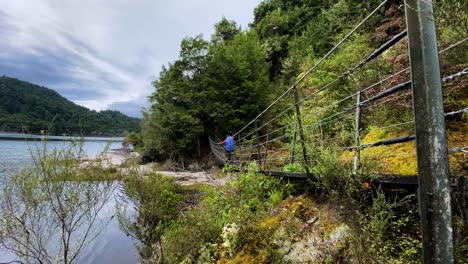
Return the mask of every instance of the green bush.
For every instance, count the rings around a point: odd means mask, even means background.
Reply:
[[[299,164],[295,163],[290,163],[292,164],[288,164],[283,167],[283,171],[286,172],[301,172],[305,173],[306,171],[304,167]]]
[[[255,172],[256,168],[255,164],[249,164],[250,171],[246,173],[231,174],[232,178],[228,180],[225,186],[218,189],[207,187],[201,200],[197,206],[191,208],[167,229],[164,235],[163,245],[168,263],[192,262],[200,258],[207,259],[210,251],[214,255],[213,245],[222,243],[221,235],[225,226],[234,224],[240,226],[254,226],[277,204],[292,192],[292,185],[281,180],[260,174]],[[242,248],[242,240],[238,240],[232,248],[237,249]]]
[[[162,245],[162,237],[165,231],[177,217],[180,211],[183,202],[185,198],[180,187],[174,183],[174,178],[170,177],[166,177],[159,174],[152,174],[145,178],[140,176],[128,177],[124,183],[127,195],[134,205],[135,209],[138,213],[136,217],[128,216],[125,207],[119,205],[118,212],[118,218],[121,228],[129,235],[141,242],[138,247],[142,263],[151,263],[154,261],[164,261],[164,251]]]

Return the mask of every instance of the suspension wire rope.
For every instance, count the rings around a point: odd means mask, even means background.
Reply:
[[[369,90],[385,82],[394,77],[406,72],[411,68],[407,67],[403,69],[379,81],[348,96],[316,112],[312,113],[313,114],[319,113],[331,108],[341,103],[354,97],[359,93],[361,93]],[[460,72],[443,78],[442,81],[446,81],[451,80],[455,78],[460,77],[468,73],[468,67]],[[467,41],[468,37],[459,41],[440,51],[439,54],[442,54],[447,51]],[[306,100],[306,97],[299,102],[299,104],[303,102],[302,101]]]
[[[379,154],[371,155],[365,154],[365,157],[370,158],[376,157],[381,158],[389,157],[402,156],[411,156],[416,155],[416,152],[404,152],[402,153],[384,154]],[[468,153],[468,146],[458,146],[460,147],[456,147],[448,148],[449,152],[449,154],[451,154],[459,152]],[[290,156],[278,156],[280,157],[270,158],[264,159],[264,162],[279,161],[279,160],[288,161],[289,157]],[[324,152],[320,150],[315,150],[313,154],[309,153],[305,155],[309,157],[314,157],[316,153],[320,153]],[[402,138],[407,138],[407,142],[414,140],[411,136],[406,136],[404,137],[399,137]],[[298,161],[303,161],[300,156],[296,156]],[[341,147],[343,148],[338,148],[341,149],[348,149],[348,147]],[[395,142],[397,143],[392,143],[394,144],[403,143],[405,142]],[[380,146],[385,145],[383,144],[382,144],[378,146]],[[376,147],[374,146],[367,146],[370,147]],[[392,144],[384,144],[386,145],[390,145]],[[335,151],[339,151],[341,150],[337,150]]]
[[[395,44],[405,36],[406,36],[406,30],[393,37],[390,41],[389,41],[376,50],[372,53],[365,59],[363,60],[355,66],[347,71],[343,72],[340,76],[320,88],[309,95],[305,97],[300,101],[297,103],[299,104],[308,99],[323,91],[329,87],[333,84],[343,79],[353,73],[354,71],[363,66],[370,61],[375,58],[386,50],[388,49]]]
[[[459,78],[467,74],[468,74],[468,67],[459,72],[442,78],[442,82],[452,81],[453,80],[457,78]]]
[[[331,85],[340,79],[340,77],[347,73],[349,73],[346,76],[353,72],[354,70],[363,65],[367,62],[379,55],[379,54],[385,50],[379,51],[383,48],[388,49],[406,35],[407,31],[403,31],[369,55],[366,59],[362,61],[356,66],[342,74],[342,75],[333,81],[322,87],[314,93],[299,101],[297,104],[300,104],[304,101],[308,99],[316,93],[325,88]],[[320,113],[330,108],[355,96],[360,92],[364,92],[369,90],[383,83],[396,76],[408,71],[411,68],[407,67],[389,76],[384,79],[377,82],[365,88],[342,99],[323,109],[312,114]],[[282,95],[258,116],[243,128],[233,135],[234,137],[251,124],[262,115],[270,108],[275,104],[283,97],[293,88],[300,82],[296,82]],[[293,104],[272,119],[267,122],[258,128],[259,130],[272,122],[287,112],[291,109],[296,106],[296,103]],[[468,40],[468,38],[465,38],[459,41],[440,51],[439,50],[439,55],[462,44]],[[235,142],[237,143],[251,135],[256,132],[254,131]],[[467,68],[461,72],[456,74],[465,75],[468,70]],[[282,129],[290,126],[291,125],[286,125],[280,129]],[[303,77],[307,76],[311,72],[307,72]],[[458,76],[454,76],[451,78],[460,77]],[[449,78],[449,76],[444,78]]]
[[[289,92],[297,86],[301,82],[314,70],[326,59],[337,49],[352,35],[365,23],[386,4],[390,0],[384,0],[367,16],[356,26],[339,42],[330,50],[317,62],[295,82],[281,95],[277,99],[261,112],[261,113],[233,135],[233,138],[240,133],[250,125],[253,123],[281,99]]]
[[[413,124],[414,122],[414,120],[410,120],[412,121],[408,121],[399,123],[386,126],[373,128],[363,130],[360,132],[367,132],[378,129],[385,129],[389,128],[398,127],[409,124]]]
[[[441,79],[443,82],[455,79],[455,78],[460,77],[468,73],[468,67],[462,71],[448,76]],[[320,120],[315,123],[304,126],[305,127],[309,127],[316,124],[325,124],[323,121],[327,120],[345,113],[349,112],[349,108],[344,110],[326,118]],[[400,98],[411,94],[411,92],[408,92],[392,98],[385,100],[373,105],[367,106],[369,108],[375,107],[381,104],[396,100]],[[404,136],[406,137],[401,137],[397,139],[397,143],[406,142],[405,140],[413,140],[412,136]],[[450,115],[468,111],[468,107],[464,109],[449,113]],[[404,124],[408,124],[414,121],[410,121],[408,122],[404,122],[399,124],[388,126],[386,128]],[[405,83],[400,84],[394,87],[402,87],[400,86],[406,87],[408,82],[403,82]],[[392,93],[389,93],[384,96],[381,96],[377,99],[380,99]],[[361,145],[363,149],[370,146],[364,145]],[[277,137],[281,139],[287,136],[285,135]],[[374,101],[369,99],[359,105],[363,104],[368,101]],[[391,88],[383,92],[391,90],[395,88]],[[272,140],[265,143],[276,141],[277,140]],[[290,125],[279,128],[282,129]],[[376,142],[377,145],[381,142]],[[386,142],[382,143],[386,145]],[[334,120],[333,118],[330,122]],[[353,148],[355,147],[350,147]]]
[[[463,108],[465,109],[462,109],[455,111],[450,112],[445,114],[445,116],[449,116],[458,114],[463,113],[468,113],[468,108]]]
[[[404,82],[396,85],[360,103],[359,106],[364,107],[369,103],[386,97],[399,91],[409,88],[411,85],[411,80]],[[465,69],[459,72],[442,78],[440,82],[445,82],[455,80],[453,79],[459,78],[467,74],[468,74],[468,68],[465,68]],[[368,108],[376,106],[380,104],[381,103],[379,103],[368,107]],[[357,105],[355,105],[347,110],[351,110],[353,108],[357,107]],[[406,95],[409,93],[405,93],[401,95]],[[386,100],[383,102],[387,102],[391,100]],[[399,98],[402,96],[399,96],[395,98]]]
[[[375,58],[398,42],[407,35],[407,30],[401,32],[375,50],[364,59],[359,62],[358,64],[344,72],[337,78],[331,82],[330,82],[316,91],[299,101],[299,102],[295,103],[287,108],[279,114],[256,129],[259,130],[269,124],[283,115],[291,109],[297,105],[299,105],[304,101],[316,94],[324,90],[333,84],[340,80],[345,78]],[[242,138],[246,138],[256,132],[254,130]],[[296,86],[296,84],[292,86]]]
[[[269,143],[279,141],[281,139],[288,137],[288,135],[286,134],[281,136],[280,136],[276,138],[266,141],[260,144],[258,144],[258,146],[262,146]],[[242,149],[246,151],[248,150],[257,148],[257,145],[255,145],[253,146],[248,148]]]
[[[283,126],[277,129],[265,134],[261,136],[259,136],[259,139],[270,135],[278,132],[282,130],[291,126],[292,126],[292,124],[288,124],[288,125]]]
[[[286,138],[290,136],[286,134],[281,136],[280,136],[264,142],[258,145],[262,146],[266,145],[272,142],[276,142],[284,138]]]
[[[461,146],[459,147],[454,147],[449,149],[449,151],[450,153],[454,153],[459,152],[468,153],[468,146]]]
[[[284,111],[277,115],[272,119],[265,123],[256,129],[259,130],[272,122],[284,114],[293,107],[291,106],[289,107],[285,110]],[[237,141],[239,141],[246,138],[255,133],[257,132],[255,130],[251,132],[246,135],[240,139]]]
[[[324,118],[314,123],[302,126],[305,128],[306,127],[313,127],[330,123],[346,117],[344,114],[348,114],[350,112],[346,112],[342,111],[344,112],[339,112],[333,115],[326,118]],[[338,116],[337,118],[331,119],[331,118],[335,117]],[[326,120],[326,122],[322,122],[325,120]],[[344,116],[341,116],[342,115]],[[349,116],[348,117],[349,119]]]
[[[468,37],[463,39],[462,39],[459,41],[455,43],[440,51],[439,53],[442,53],[447,51],[458,46],[467,41],[468,41]]]
[[[362,107],[365,109],[370,109],[386,103],[394,101],[404,97],[407,96],[411,95],[412,92],[410,90],[409,92],[401,93],[403,94],[393,97],[389,98],[373,104],[369,104],[361,106]]]
[[[314,69],[345,41],[345,39],[343,39],[317,63],[284,93],[260,114],[248,124],[233,136],[237,135],[261,116],[282,98],[301,81]],[[363,92],[373,88],[382,83],[398,75],[408,71],[410,67],[408,67],[389,76],[384,79],[369,86],[338,101],[333,103],[333,105],[327,106],[326,109],[322,109],[311,114],[316,114],[322,112],[351,98],[361,92]],[[307,125],[304,127],[310,127],[314,125],[319,125],[329,123],[344,117],[341,117],[329,120],[329,119],[349,112],[350,109],[346,109],[346,111],[340,112],[326,118],[324,118],[312,124]],[[299,104],[311,97],[314,94],[306,96],[307,97],[289,107],[274,118],[263,125],[259,129],[269,124],[285,113],[297,104]],[[465,68],[464,70],[455,74],[442,78],[443,82],[452,80],[462,76],[468,74],[468,68]],[[337,81],[340,77],[342,78],[351,74],[354,70],[364,65],[362,60],[358,65],[345,72],[334,81],[326,85],[325,88]],[[440,51],[439,54],[443,53],[460,45],[468,40],[468,38],[465,38]],[[286,125],[273,131],[258,137],[261,138],[273,134],[291,126],[292,125]],[[224,159],[224,150],[216,150],[215,152],[216,146],[212,149],[218,159]],[[371,108],[386,102],[392,101],[409,94],[408,92],[390,100],[386,100],[370,106],[366,108]],[[468,112],[468,107],[454,112],[446,113],[446,116]],[[411,123],[414,121],[410,121],[384,127],[387,128]],[[279,140],[277,137],[262,144],[265,144]],[[405,31],[396,36],[401,39],[406,33]],[[344,38],[348,38],[353,33],[351,32]],[[390,47],[388,41],[384,46]],[[376,57],[377,55],[375,50],[371,55],[375,54]],[[253,132],[244,137],[245,138],[254,133]],[[252,149],[257,148],[257,146],[249,148]],[[282,136],[278,138],[283,138],[286,136]],[[210,138],[210,147],[212,142]],[[324,89],[323,87],[318,90]]]
[[[276,152],[280,151],[289,150],[289,148],[288,147],[284,147],[282,148],[273,149],[269,150],[272,152],[269,152],[270,154]],[[255,155],[258,153],[246,153],[242,154],[242,156],[248,156]]]
[[[357,148],[361,149],[383,145],[390,145],[395,144],[402,143],[414,140],[416,138],[415,135],[411,135],[407,136],[404,136],[383,140],[377,142],[366,144],[365,144],[358,146],[354,146],[344,147],[344,149],[352,150]],[[460,113],[467,112],[468,112],[468,108],[465,108],[460,110],[446,113],[444,113],[444,116],[448,116]],[[409,121],[411,122],[406,122],[398,124],[395,125],[398,125],[412,122],[414,121]]]

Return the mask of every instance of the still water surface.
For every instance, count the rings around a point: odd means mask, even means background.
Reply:
[[[115,216],[105,229],[82,254],[77,263],[113,263],[118,264],[137,263],[138,261],[136,248],[131,238],[126,236],[119,228],[118,222]],[[37,141],[25,140],[24,135],[16,134],[0,134],[0,178],[7,180],[10,173],[17,172],[24,166],[30,165],[32,161],[31,154],[37,147],[41,147],[41,141]],[[84,138],[84,143],[83,147],[87,156],[97,156],[108,144],[108,140],[112,140],[110,144],[110,149],[122,148],[122,138]],[[104,219],[108,219],[115,214],[115,199],[111,198],[102,211],[100,217]],[[61,149],[70,144],[70,142],[64,141],[49,141],[46,149],[51,150],[55,148]],[[12,256],[0,250],[0,263],[13,260]]]

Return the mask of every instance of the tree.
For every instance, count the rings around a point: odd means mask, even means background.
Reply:
[[[210,102],[209,109],[209,115],[214,127],[220,128],[222,133],[238,129],[247,122],[254,118],[266,105],[270,98],[271,90],[271,85],[268,78],[269,64],[265,59],[266,53],[257,36],[254,32],[244,32],[238,34],[232,41],[216,46],[212,46],[210,50],[211,60],[208,69],[209,82],[208,86]]]
[[[235,21],[230,21],[227,19],[223,17],[223,19],[219,22],[215,24],[215,32],[212,36],[212,43],[217,44],[221,44],[222,42],[229,41],[233,40],[236,35],[241,32],[241,31],[240,27],[238,27]]]
[[[178,159],[188,157],[193,152],[197,145],[197,140],[204,130],[202,120],[206,103],[206,97],[203,96],[203,91],[205,86],[204,77],[207,61],[207,52],[208,42],[204,41],[200,36],[193,38],[187,38],[182,41],[181,46],[180,59],[176,61],[167,68],[163,67],[159,79],[153,83],[156,90],[150,97],[150,101],[152,105],[145,115],[144,136],[150,138],[146,140],[145,146],[148,149],[156,150],[160,155],[164,155]]]
[[[259,113],[269,99],[271,88],[268,76],[269,64],[265,61],[266,53],[258,38],[254,32],[238,32],[235,23],[223,19],[216,27],[215,40],[211,44],[198,36],[194,38],[187,38],[182,41],[181,46],[180,58],[161,71],[159,80],[153,82],[156,89],[150,98],[151,107],[145,114],[143,125],[145,148],[149,153],[182,161],[193,156],[199,151],[201,145],[208,145],[208,136],[219,132],[223,133],[236,129]]]

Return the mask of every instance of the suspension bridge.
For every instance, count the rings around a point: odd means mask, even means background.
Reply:
[[[222,164],[228,162],[240,168],[245,164],[253,161],[257,163],[260,172],[273,176],[314,180],[320,176],[310,172],[318,158],[330,152],[351,153],[349,163],[353,174],[359,173],[364,159],[374,158],[378,160],[391,156],[410,156],[418,161],[418,173],[414,175],[390,175],[382,174],[371,180],[372,185],[390,188],[418,190],[421,212],[423,236],[432,241],[431,245],[425,242],[425,259],[432,263],[454,263],[449,261],[447,243],[451,245],[451,232],[440,233],[440,229],[447,228],[450,216],[450,190],[455,188],[466,222],[468,217],[468,180],[464,177],[449,177],[448,156],[460,154],[466,159],[468,155],[468,145],[447,145],[445,124],[449,118],[460,116],[468,112],[468,107],[444,111],[443,97],[444,89],[455,82],[464,82],[468,73],[467,60],[461,65],[450,65],[451,72],[440,72],[439,60],[460,46],[465,48],[468,40],[466,36],[448,45],[436,42],[435,27],[431,1],[415,0],[405,0],[406,28],[366,55],[354,66],[344,71],[331,80],[320,85],[314,84],[309,81],[326,62],[369,23],[376,14],[382,14],[388,0],[382,2],[267,107],[234,134],[236,149],[230,161],[226,161],[225,149],[210,137],[210,146],[214,156]],[[378,68],[379,80],[368,85],[354,85],[359,89],[349,89],[347,82],[357,82],[356,74],[380,65],[376,61],[387,51],[402,41],[407,41],[409,65],[393,72],[382,73]],[[391,103],[395,104],[399,102],[415,114],[411,118],[392,124],[370,124],[365,117],[373,115],[375,109]],[[362,154],[365,150],[406,143],[416,141],[414,151],[371,156]],[[373,129],[415,131],[404,135],[363,143],[362,138]],[[345,95],[313,111],[313,104],[320,105],[322,99],[333,92]],[[301,168],[299,172],[286,172],[282,169],[289,164],[297,164]],[[341,131],[329,129],[333,125],[351,133],[344,133],[348,138],[344,140]],[[302,110],[303,105],[308,105],[306,113]],[[437,248],[438,253],[426,253]],[[352,143],[347,145],[336,145],[342,142]],[[322,131],[334,131],[328,135]],[[432,262],[438,258],[445,260]],[[435,212],[441,213],[434,217]]]

